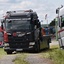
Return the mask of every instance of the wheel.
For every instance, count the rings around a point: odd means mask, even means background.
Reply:
[[[50,49],[50,46],[48,42],[48,46],[47,49]]]
[[[48,41],[47,44],[46,50],[50,49],[50,46]]]
[[[64,49],[64,46],[60,46],[60,49]]]
[[[38,53],[40,52],[40,44],[38,40],[36,43],[35,52]]]
[[[6,51],[7,54],[12,54],[12,51]]]

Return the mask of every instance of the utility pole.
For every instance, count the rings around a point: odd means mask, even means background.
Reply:
[[[48,26],[48,22],[47,13],[45,16],[45,19],[47,23],[47,28]]]

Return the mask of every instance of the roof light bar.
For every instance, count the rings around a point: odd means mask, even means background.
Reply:
[[[12,11],[8,11],[5,13],[15,13],[26,12],[33,12],[33,10],[29,9],[31,10],[24,10]]]

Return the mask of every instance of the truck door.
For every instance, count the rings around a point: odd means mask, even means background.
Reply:
[[[35,24],[34,28],[35,32],[34,33],[36,42],[39,38],[40,34],[40,24],[39,20],[34,20],[34,26]]]
[[[64,48],[64,15],[62,15],[61,17],[60,15],[60,19],[59,28],[58,35],[60,48]]]

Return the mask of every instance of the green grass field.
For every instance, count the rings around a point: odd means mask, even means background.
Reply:
[[[45,50],[38,54],[43,58],[48,58],[52,60],[55,64],[64,64],[64,50],[62,50],[58,47],[60,46],[55,45],[53,46],[52,47],[51,45],[50,50]],[[16,56],[18,57],[14,60],[15,64],[30,64],[24,60],[27,56],[27,53],[20,53]],[[6,52],[4,52],[3,48],[0,48],[0,58],[1,58],[6,55]],[[28,55],[30,54],[29,52]]]
[[[42,57],[52,59],[50,60],[54,61],[54,64],[64,64],[64,50],[59,49],[59,46],[51,46],[50,50],[46,51],[40,53]]]
[[[6,52],[4,52],[3,48],[0,48],[0,58],[4,56],[5,54],[6,56]]]
[[[62,50],[58,47],[60,46],[54,45],[55,46],[51,46],[50,49],[51,50],[45,50],[38,54],[43,58],[47,58],[51,59],[54,63],[55,64],[64,64],[64,50]],[[24,58],[26,58],[26,53],[21,53],[15,60],[15,64],[28,64],[28,62],[24,61]]]

